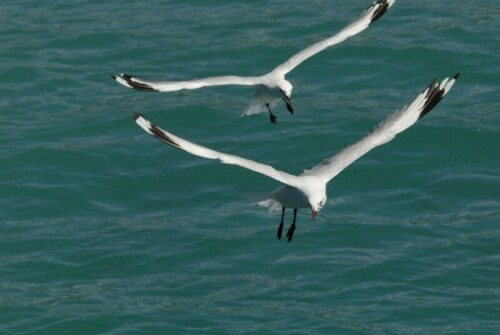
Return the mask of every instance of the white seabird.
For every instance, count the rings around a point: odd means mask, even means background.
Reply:
[[[337,34],[314,44],[296,54],[286,61],[275,68],[270,72],[260,76],[248,77],[229,75],[182,81],[152,81],[141,79],[127,74],[111,75],[117,82],[127,87],[145,91],[169,92],[187,89],[196,89],[209,86],[236,85],[256,86],[255,96],[243,115],[250,115],[268,111],[272,123],[276,123],[276,116],[271,112],[271,108],[283,99],[288,111],[292,114],[294,110],[291,104],[292,85],[284,76],[309,58],[329,47],[337,44],[352,36],[357,34],[364,30],[372,23],[379,19],[394,4],[395,0],[377,0]]]
[[[240,157],[216,151],[185,140],[154,125],[139,114],[134,115],[135,122],[147,132],[168,144],[174,147],[200,157],[218,160],[222,163],[236,165],[263,174],[284,184],[270,195],[270,197],[265,203],[269,206],[281,205],[282,209],[281,221],[276,236],[281,239],[285,209],[290,208],[294,209],[293,221],[287,233],[288,243],[292,240],[296,225],[296,216],[298,208],[311,208],[313,221],[317,214],[325,204],[327,199],[326,188],[328,182],[353,162],[374,148],[390,141],[397,135],[414,124],[431,110],[448,92],[454,84],[459,75],[458,73],[451,78],[447,78],[438,83],[433,80],[412,102],[392,114],[358,142],[349,146],[334,156],[327,159],[319,165],[296,176],[277,170],[270,166]]]

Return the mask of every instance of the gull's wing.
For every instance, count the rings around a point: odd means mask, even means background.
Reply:
[[[196,144],[183,139],[158,127],[146,119],[141,115],[137,113],[133,116],[136,123],[147,132],[169,145],[185,151],[194,155],[209,159],[219,160],[221,162],[227,164],[237,165],[250,170],[257,172],[274,179],[282,183],[292,186],[296,186],[298,178],[296,176],[277,170],[270,166],[236,156],[219,152]]]
[[[169,92],[187,89],[196,89],[208,86],[235,85],[255,85],[260,83],[259,77],[222,76],[184,81],[149,81],[125,74],[111,76],[119,83],[127,87],[145,91]]]
[[[377,0],[369,7],[356,19],[338,33],[326,39],[314,44],[292,56],[291,58],[274,69],[273,71],[283,75],[289,72],[304,61],[309,58],[327,48],[343,41],[349,37],[359,33],[367,28],[372,23],[384,15],[387,10],[393,5],[396,0]]]
[[[310,170],[306,170],[302,175],[311,175],[319,178],[326,182],[330,180],[356,160],[374,148],[390,141],[398,134],[410,127],[431,110],[448,92],[454,84],[459,75],[458,72],[452,79],[446,78],[438,84],[434,81],[419,94],[411,103],[392,114],[384,121],[358,142],[346,148],[336,155],[326,160],[321,164]]]

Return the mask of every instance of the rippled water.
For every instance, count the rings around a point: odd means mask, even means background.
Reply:
[[[126,72],[154,79],[173,80],[224,74],[257,75],[268,71],[292,54],[342,28],[370,3],[363,1],[264,2],[204,1],[42,1],[4,1],[0,7],[0,120],[0,231],[3,241],[0,251],[0,334],[498,334],[500,330],[500,256],[500,149],[499,79],[500,69],[500,8],[496,1],[398,1],[384,17],[363,33],[312,58],[291,73],[296,113],[290,117],[282,105],[276,109],[279,125],[271,126],[266,115],[238,118],[254,93],[247,87],[224,87],[168,94],[149,94],[125,89],[112,81],[109,74]],[[337,177],[328,187],[329,201],[313,223],[307,211],[299,212],[297,230],[292,244],[275,238],[280,213],[269,214],[248,199],[277,188],[277,182],[238,168],[200,159],[167,147],[143,133],[129,118],[136,111],[176,134],[213,148],[270,164],[291,173],[301,173],[361,137],[391,112],[407,103],[435,77],[439,80],[456,72],[463,74],[451,92],[432,113],[392,142],[368,154]]]

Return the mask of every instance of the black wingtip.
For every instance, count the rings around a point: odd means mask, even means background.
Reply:
[[[119,75],[120,77],[128,82],[131,82],[133,77],[133,76],[127,74],[123,74],[123,73]]]
[[[426,101],[422,110],[420,114],[419,118],[421,118],[431,111],[442,99],[448,91],[445,91],[446,85],[440,89],[441,84],[433,80],[431,84],[426,88],[427,92],[426,97]],[[457,73],[452,77],[455,81],[460,75],[460,73]]]
[[[173,139],[155,125],[151,123],[149,130],[155,137],[168,144],[178,149],[182,149],[180,145]]]
[[[181,149],[182,149],[180,145],[173,138],[169,136],[169,134],[163,131],[154,124],[148,120],[144,119],[145,120],[147,125],[146,129],[144,128],[144,124],[139,124],[139,126],[158,139],[176,148]],[[143,116],[141,114],[136,112],[132,114],[132,118],[137,124],[137,120]]]
[[[371,19],[370,24],[371,24],[376,21],[386,13],[390,6],[388,1],[386,0],[378,0],[380,1],[376,1],[372,6],[373,6],[378,4],[379,6],[375,11]]]
[[[116,80],[117,78],[117,76],[113,74],[110,75],[112,79]]]
[[[155,92],[158,91],[154,89],[150,86],[144,83],[141,83],[135,80],[133,76],[126,74],[120,74],[119,77],[127,82],[128,85],[133,88],[137,90],[151,92]],[[115,75],[115,79],[116,81],[116,77]]]
[[[137,112],[136,112],[131,115],[133,116],[131,116],[134,121],[135,121],[141,117],[143,116],[139,113]]]

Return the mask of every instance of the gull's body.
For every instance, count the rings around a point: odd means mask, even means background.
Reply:
[[[352,36],[361,32],[378,19],[394,4],[395,0],[377,0],[358,17],[338,33],[326,39],[312,45],[296,54],[286,61],[275,68],[270,72],[261,76],[250,77],[234,76],[222,76],[182,81],[149,81],[125,74],[113,75],[114,80],[127,87],[146,91],[169,92],[194,89],[211,86],[232,85],[255,86],[257,90],[253,100],[243,114],[250,115],[268,111],[272,123],[276,123],[276,118],[271,111],[271,107],[280,101],[284,99],[288,112],[293,113],[291,102],[292,84],[285,78],[286,74],[307,59],[329,47],[337,44]]]
[[[313,219],[326,202],[326,187],[329,181],[353,162],[374,148],[390,141],[399,133],[410,127],[426,114],[444,97],[454,84],[459,74],[450,79],[446,78],[438,84],[434,81],[415,98],[411,103],[392,114],[358,142],[346,148],[336,155],[327,159],[322,163],[310,170],[306,170],[299,176],[292,175],[285,172],[279,171],[270,166],[236,156],[223,153],[190,142],[159,128],[138,114],[134,115],[135,122],[147,132],[170,145],[200,157],[219,160],[223,163],[237,165],[262,174],[283,183],[264,203],[269,206],[282,206],[282,215],[280,225],[278,229],[278,238],[281,238],[285,208],[294,208],[293,222],[287,234],[288,242],[292,239],[294,230],[297,210],[301,208],[311,208]]]

